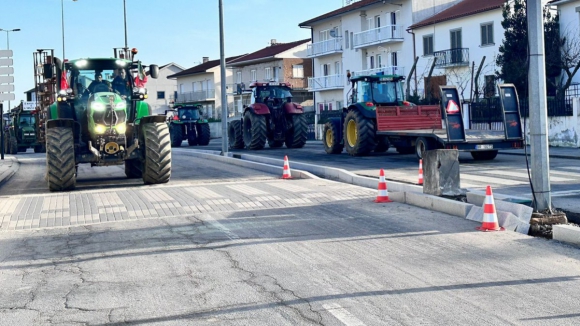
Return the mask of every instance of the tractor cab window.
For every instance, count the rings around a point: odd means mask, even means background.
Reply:
[[[267,87],[257,87],[255,90],[256,98],[256,102],[260,103],[264,103],[268,98],[285,99],[293,97],[288,87],[280,86],[274,87],[271,86]]]
[[[372,100],[371,93],[370,83],[366,81],[360,81],[354,86],[356,86],[355,93],[356,98],[356,102],[368,102]]]
[[[196,120],[200,119],[199,108],[195,107],[191,107],[189,108],[181,108],[178,110],[179,118],[183,120]]]
[[[35,120],[34,116],[20,116],[19,120],[19,124],[21,127],[28,126],[33,126],[35,122]]]
[[[391,81],[381,81],[379,82],[374,82],[372,85],[372,91],[374,102],[379,103],[397,103],[404,100],[401,85],[400,83]]]
[[[76,76],[74,83],[78,91],[82,91],[85,96],[92,93],[103,92],[112,92],[112,80],[117,76],[115,69],[110,69],[108,70],[80,70]]]

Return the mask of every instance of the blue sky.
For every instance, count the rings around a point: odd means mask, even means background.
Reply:
[[[128,45],[139,49],[138,57],[148,64],[155,63],[161,65],[174,62],[186,68],[197,65],[205,55],[217,60],[220,54],[218,0],[126,0],[127,14]],[[271,38],[280,42],[289,42],[310,37],[310,30],[297,27],[299,23],[341,7],[344,0],[224,0],[225,55],[230,56],[252,52],[269,45]],[[25,99],[24,92],[34,87],[32,54],[37,48],[54,49],[57,57],[62,57],[61,0],[0,0],[0,29],[21,29],[21,32],[10,32],[10,48],[14,51],[15,100],[12,105]],[[113,47],[124,47],[123,0],[64,0],[65,46],[66,57],[70,59],[82,57],[108,57],[113,55]],[[6,32],[0,32],[0,49],[6,49]]]

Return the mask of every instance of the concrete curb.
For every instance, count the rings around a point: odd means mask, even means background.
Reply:
[[[12,158],[5,157],[5,161],[1,162],[3,166],[8,164],[8,168],[4,171],[0,173],[0,185],[1,185],[8,181],[18,170],[19,165],[16,159]],[[10,161],[10,163],[7,162]]]
[[[580,228],[574,226],[568,225],[553,225],[553,240],[569,243],[569,244],[580,245]]]

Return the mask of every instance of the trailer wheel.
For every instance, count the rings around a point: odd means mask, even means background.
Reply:
[[[244,144],[242,132],[242,122],[239,120],[235,120],[228,123],[228,137],[229,147],[232,149],[242,149],[244,148]]]
[[[156,184],[165,183],[169,181],[171,174],[171,145],[168,127],[166,123],[147,123],[142,126],[142,143],[144,144],[143,149],[143,173],[142,177],[145,184]]]
[[[331,154],[339,154],[343,151],[344,145],[341,141],[340,136],[339,138],[340,132],[340,123],[337,121],[329,121],[325,123],[323,131],[323,138],[324,136],[323,142],[326,153]]]
[[[47,130],[46,139],[47,152],[46,161],[47,169],[46,174],[49,191],[63,191],[75,189],[76,179],[76,170],[74,144],[73,132],[71,128],[63,127],[55,127]]]
[[[498,150],[493,150],[489,151],[473,151],[472,150],[471,155],[474,160],[483,160],[483,161],[487,160],[491,160],[495,159],[498,153]]]
[[[344,124],[344,142],[346,151],[353,156],[360,156],[365,155],[372,151],[376,147],[375,136],[375,130],[374,121],[365,117],[357,110],[350,110],[346,116]]]
[[[171,124],[169,130],[170,128],[170,133],[171,147],[180,147],[182,143],[183,139],[183,137],[182,126],[180,125],[175,124]]]
[[[377,136],[376,139],[377,144],[374,150],[374,152],[378,153],[382,153],[386,152],[389,148],[390,147],[390,143],[388,137],[386,136]]]
[[[142,162],[138,159],[132,159],[128,160],[125,160],[124,165],[125,163],[125,173],[127,177],[127,178],[131,179],[136,178],[142,178]]]
[[[287,133],[285,142],[287,148],[300,148],[304,147],[307,139],[308,125],[305,116],[301,114],[295,114],[287,117],[289,121],[291,119],[292,127]]]
[[[243,139],[246,147],[251,150],[259,150],[264,148],[266,142],[267,136],[267,131],[265,117],[262,115],[258,115],[248,110],[244,115],[243,126]]]
[[[424,137],[419,137],[416,139],[415,148],[415,153],[418,159],[422,159],[424,156],[425,151],[427,151],[435,149],[430,140]]]
[[[197,137],[197,141],[198,145],[202,146],[206,146],[209,144],[211,135],[210,132],[210,127],[208,123],[202,123],[196,125]]]

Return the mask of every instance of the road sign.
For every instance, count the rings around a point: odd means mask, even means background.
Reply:
[[[12,57],[13,55],[13,51],[11,50],[0,50],[0,58],[7,57]]]
[[[11,101],[15,100],[15,94],[13,93],[0,93],[0,102],[3,101]]]
[[[26,101],[21,103],[23,103],[23,110],[28,111],[32,111],[36,109],[36,102],[34,101]]]
[[[12,67],[0,67],[0,75],[9,75],[14,74],[14,68]]]
[[[14,77],[12,76],[0,76],[0,84],[9,83],[13,83],[14,81]]]
[[[0,58],[0,66],[12,66],[13,64],[13,59],[9,58],[8,59],[4,58]]]
[[[0,85],[0,93],[13,92],[14,90],[14,85],[12,84],[8,84],[6,85]]]

